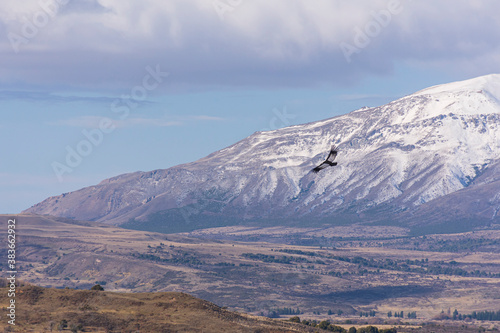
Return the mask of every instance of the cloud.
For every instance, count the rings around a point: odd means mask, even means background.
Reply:
[[[117,123],[117,127],[130,127],[137,126],[158,127],[162,127],[179,126],[183,124],[179,121],[174,121],[162,119],[139,118],[129,118],[131,119],[122,120],[118,120]]]
[[[25,90],[17,91],[9,90],[0,91],[0,100],[12,100],[35,101],[65,102],[82,102],[101,103],[105,103],[110,104],[116,100],[116,97],[94,96],[61,95],[54,93],[47,92],[41,91],[29,91]],[[146,104],[153,103],[148,101],[137,101],[136,103]]]
[[[154,119],[156,118],[126,118],[128,119],[118,120],[111,119],[112,123],[117,128],[121,128],[136,127],[140,126],[145,127],[163,127],[178,126],[182,125],[182,122],[174,120],[169,120],[162,118]],[[80,116],[78,117],[45,122],[47,125],[58,126],[64,126],[84,128],[99,128],[99,125],[102,119],[107,117],[93,116]]]
[[[179,126],[183,124],[179,121],[174,121],[163,119],[141,118],[131,118],[124,120],[120,120],[114,121],[118,128],[133,127],[139,126],[150,127],[162,127]]]
[[[0,83],[6,85],[29,84],[58,89],[84,88],[92,90],[113,89],[129,89],[142,82],[145,67],[158,65],[172,74],[158,90],[191,87],[245,86],[298,87],[325,84],[341,86],[349,85],[369,75],[390,73],[396,63],[402,62],[454,71],[462,71],[475,75],[485,74],[498,68],[500,56],[500,22],[494,14],[500,12],[500,2],[492,0],[474,2],[463,0],[449,2],[394,0],[367,0],[361,1],[319,0],[308,2],[300,0],[243,0],[239,2],[223,0],[146,0],[142,1],[102,0],[71,1],[43,24],[43,10],[37,0],[28,0],[20,2],[3,1],[0,5],[0,51],[2,55]],[[22,36],[25,24],[37,18],[40,26],[35,34],[19,45],[19,53],[14,52],[9,37],[15,34]],[[347,62],[342,43],[354,46],[357,50]],[[396,1],[399,9],[386,20],[384,15]],[[223,10],[213,7],[218,3],[226,4]]]
[[[194,116],[190,116],[190,118],[194,120],[209,121],[224,121],[227,119],[220,117],[204,115],[196,115]]]
[[[104,13],[109,12],[109,9],[103,6],[96,0],[68,0],[68,3],[62,6],[61,7],[61,13],[67,14],[72,13],[80,14],[85,12],[90,13]],[[62,3],[64,1],[59,1]]]
[[[120,120],[116,119],[111,119],[113,125],[117,128],[146,127],[162,127],[181,126],[190,121],[221,121],[225,120],[224,118],[205,115],[193,115],[195,116],[178,117],[178,119],[156,118],[143,118],[137,117]],[[64,126],[84,128],[99,128],[100,121],[106,117],[96,116],[81,116],[65,119],[60,119],[46,122],[47,125],[56,126]]]

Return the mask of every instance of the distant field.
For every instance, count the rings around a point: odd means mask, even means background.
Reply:
[[[345,227],[300,229],[269,228],[265,229],[232,227],[198,231],[190,234],[170,235],[121,229],[90,222],[76,222],[59,218],[19,215],[17,234],[21,276],[23,280],[42,286],[88,289],[98,281],[107,291],[134,292],[167,291],[184,292],[232,309],[257,315],[278,316],[285,319],[293,316],[287,309],[292,309],[302,318],[321,320],[328,319],[335,323],[391,325],[419,325],[424,322],[434,322],[440,325],[465,325],[489,328],[498,327],[498,322],[444,319],[456,309],[463,315],[477,311],[498,311],[500,295],[500,230],[485,230],[459,234],[410,237],[403,228],[357,226],[351,229]],[[394,313],[404,311],[404,318],[388,317],[388,312]],[[414,312],[417,318],[408,318],[406,314]]]
[[[372,226],[368,227],[365,225],[354,225],[350,226],[332,226],[311,228],[285,227],[257,227],[235,226],[224,227],[196,230],[185,235],[207,237],[212,235],[215,236],[225,235],[230,236],[262,236],[281,237],[293,235],[299,235],[302,237],[326,237],[371,238],[375,237],[379,238],[407,236],[411,232],[409,228],[387,226]]]

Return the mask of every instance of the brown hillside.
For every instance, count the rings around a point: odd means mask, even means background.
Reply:
[[[52,327],[53,331],[57,333],[59,323],[63,320],[67,320],[68,326],[64,331],[70,332],[70,328],[79,325],[86,332],[210,332],[260,332],[264,333],[279,332],[313,332],[319,329],[313,330],[303,325],[251,316],[226,310],[212,303],[196,298],[184,293],[170,292],[148,293],[120,293],[101,291],[43,288],[36,286],[19,287],[16,293],[16,332],[50,332]],[[5,288],[1,288],[0,301],[4,314],[9,301]],[[9,325],[3,320],[0,327],[4,328]]]

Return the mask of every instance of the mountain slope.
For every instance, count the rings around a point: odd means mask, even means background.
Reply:
[[[500,161],[500,75],[495,74],[469,80],[428,88],[379,107],[359,109],[348,114],[316,122],[265,132],[258,132],[243,140],[197,161],[163,170],[131,173],[108,179],[95,186],[50,198],[30,208],[26,212],[121,224],[131,221],[138,228],[151,224],[157,229],[166,226],[166,230],[186,230],[249,220],[294,220],[341,221],[360,220],[369,221],[388,220],[387,213],[400,221],[406,220],[406,214],[423,214],[430,202],[465,189],[476,188],[482,197],[478,198],[485,206],[481,210],[499,211],[499,186],[488,186],[492,178],[486,179],[482,183],[475,181]],[[338,166],[327,169],[316,175],[309,170],[325,158],[329,147],[333,142],[339,146]],[[473,216],[482,212],[467,210],[467,216]],[[446,219],[448,215],[444,213],[440,220]],[[497,218],[496,213],[488,218]]]
[[[212,303],[178,292],[144,293],[122,293],[99,291],[65,289],[61,290],[29,285],[18,288],[19,293],[18,299],[24,305],[17,309],[17,316],[23,319],[16,321],[16,325],[26,332],[31,331],[44,332],[55,331],[64,319],[67,323],[68,331],[73,328],[80,327],[77,331],[120,332],[239,332],[243,333],[264,332],[268,333],[285,332],[317,332],[321,330],[303,325],[233,312],[222,308]],[[9,302],[8,295],[8,288],[1,288],[0,303],[7,308]],[[0,325],[7,331],[7,320]]]
[[[458,232],[470,229],[479,226],[487,226],[493,223],[500,223],[500,162],[497,161],[491,165],[468,186],[460,190],[438,198],[410,212],[406,212],[399,218],[406,220],[409,225],[418,233],[449,232]],[[448,223],[452,220],[453,224]]]

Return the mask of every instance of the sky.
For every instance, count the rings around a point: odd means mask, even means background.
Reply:
[[[492,0],[413,0],[128,0],[25,0],[0,2],[0,137],[2,156],[0,175],[0,213],[9,214],[17,213],[48,197],[99,183],[103,179],[129,172],[163,169],[196,160],[245,138],[255,132],[315,121],[344,114],[364,106],[378,106],[430,86],[500,72],[500,2]]]

